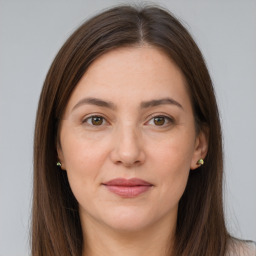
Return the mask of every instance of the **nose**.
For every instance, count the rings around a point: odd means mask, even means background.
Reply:
[[[111,160],[116,164],[122,165],[126,167],[129,167],[138,166],[144,163],[146,157],[142,141],[142,137],[136,129],[131,127],[125,127],[122,129],[118,128],[118,130],[113,137],[113,145],[114,145],[110,155]]]

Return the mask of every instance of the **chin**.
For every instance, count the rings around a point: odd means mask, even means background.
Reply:
[[[133,210],[134,211],[130,210],[126,209],[122,209],[122,211],[117,211],[109,213],[104,212],[104,217],[103,221],[110,227],[121,232],[133,232],[145,229],[147,226],[152,225],[152,224],[149,218],[150,214],[149,213],[145,213],[143,214],[142,212]]]
[[[107,223],[109,227],[117,232],[124,233],[132,233],[136,232],[137,233],[146,229],[149,225],[148,226],[145,222],[141,223],[141,222],[139,223],[131,221],[117,221],[114,223]]]

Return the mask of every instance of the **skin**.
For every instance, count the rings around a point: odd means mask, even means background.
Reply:
[[[62,169],[66,171],[71,188],[79,204],[80,215],[84,237],[84,255],[94,256],[103,255],[143,256],[166,255],[168,247],[172,247],[176,225],[177,217],[178,203],[185,189],[190,170],[198,168],[197,160],[205,157],[207,150],[207,144],[206,135],[202,132],[196,134],[194,117],[185,79],[182,73],[169,57],[160,50],[152,46],[140,46],[115,49],[103,55],[94,61],[75,88],[67,104],[60,129],[60,143],[57,148],[59,158],[62,164]],[[134,177],[142,179],[154,185],[148,191],[133,198],[123,198],[109,191],[102,183],[119,177],[130,179]],[[161,99],[171,98],[174,102],[141,108],[141,102]],[[95,98],[111,103],[115,108],[86,103],[82,100],[88,97]],[[101,117],[93,123],[92,115]]]

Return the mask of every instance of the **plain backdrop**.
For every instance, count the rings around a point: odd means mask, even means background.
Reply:
[[[85,20],[105,8],[121,3],[138,3],[142,1],[88,0],[43,0],[0,0],[0,256],[14,256],[29,255],[29,230],[31,211],[32,172],[33,164],[32,156],[34,123],[38,100],[44,79],[48,69],[58,50],[73,30]],[[224,136],[225,168],[225,179],[224,190],[226,217],[230,232],[239,238],[256,240],[256,105],[256,1],[244,0],[183,0],[169,1],[153,1],[172,11],[190,31],[201,49],[205,58],[215,86],[217,98],[219,105]]]

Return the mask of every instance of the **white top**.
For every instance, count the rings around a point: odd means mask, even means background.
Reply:
[[[230,242],[228,251],[227,256],[256,256],[256,243],[252,241],[245,241],[235,240],[235,239]]]

